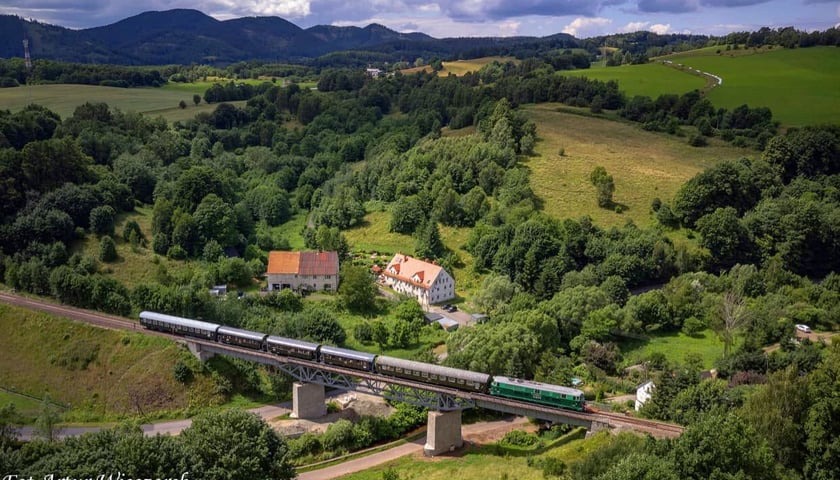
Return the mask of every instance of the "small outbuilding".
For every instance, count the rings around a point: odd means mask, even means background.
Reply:
[[[651,398],[653,389],[655,388],[654,382],[649,380],[643,383],[636,388],[636,393],[635,410],[637,411]]]
[[[450,332],[457,330],[459,326],[458,322],[452,319],[445,317],[438,319],[437,322],[445,331]]]

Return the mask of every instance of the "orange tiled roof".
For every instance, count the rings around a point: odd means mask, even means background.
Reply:
[[[327,252],[293,252],[273,251],[269,253],[267,274],[290,274],[313,275],[338,275],[339,265],[337,253],[333,251]]]
[[[300,252],[271,251],[268,260],[267,274],[295,274],[299,273],[300,257]]]
[[[382,274],[390,277],[425,289],[429,289],[438,277],[443,268],[438,265],[420,260],[403,254],[397,253],[386,267]],[[416,276],[419,278],[419,282],[411,279]]]

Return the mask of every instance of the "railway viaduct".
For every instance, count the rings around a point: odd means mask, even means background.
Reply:
[[[214,355],[224,355],[268,365],[290,375],[297,380],[293,387],[293,417],[309,419],[318,418],[326,414],[325,397],[325,387],[358,391],[429,408],[426,443],[423,450],[426,455],[433,456],[462,447],[461,424],[461,411],[466,408],[478,407],[558,423],[563,423],[586,428],[590,433],[605,429],[615,428],[642,431],[660,437],[678,436],[682,427],[608,413],[577,412],[478,393],[458,390],[446,387],[366,372],[289,357],[282,357],[230,345],[190,338],[180,338],[193,354],[203,362]]]

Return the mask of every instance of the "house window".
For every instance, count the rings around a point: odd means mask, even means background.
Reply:
[[[325,279],[329,280],[330,279],[333,277],[330,275],[325,275]]]
[[[324,290],[327,291],[331,290],[331,285],[329,284],[324,284]]]

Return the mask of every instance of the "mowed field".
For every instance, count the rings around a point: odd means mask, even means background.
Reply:
[[[162,116],[168,121],[186,120],[193,117],[200,112],[212,112],[217,106],[203,103],[195,107],[192,99],[195,88],[186,84],[178,88],[123,88],[83,85],[56,84],[52,85],[38,85],[0,89],[0,109],[19,110],[30,103],[40,104],[58,113],[63,119],[72,115],[76,107],[87,102],[104,102],[111,106],[127,112],[137,112],[154,116]],[[178,104],[182,100],[187,103],[187,108],[181,109]],[[230,102],[241,107],[246,102]]]
[[[536,123],[539,140],[535,149],[537,155],[528,159],[525,164],[531,171],[531,185],[537,195],[544,200],[545,212],[556,218],[578,218],[588,214],[601,226],[621,226],[631,219],[639,226],[653,223],[650,207],[652,200],[657,197],[667,204],[682,184],[704,169],[722,160],[745,157],[754,158],[758,155],[756,151],[731,147],[718,139],[710,139],[709,146],[701,148],[688,146],[686,138],[645,131],[635,125],[558,111],[559,103],[524,106],[527,116]],[[621,214],[597,206],[595,188],[588,179],[595,166],[603,166],[615,181],[614,201],[628,208]],[[562,147],[565,156],[558,154]]]
[[[731,108],[746,104],[752,107],[765,106],[771,109],[775,119],[790,126],[827,123],[840,124],[840,47],[819,47],[788,49],[723,51],[717,55],[718,46],[662,57],[677,63],[681,63],[722,77],[724,83],[710,92],[707,97],[717,106]]]
[[[478,59],[462,60],[451,62],[442,62],[443,68],[437,75],[446,76],[450,73],[457,76],[461,76],[469,72],[477,71],[485,65],[496,61],[503,63],[511,61],[515,63],[519,61],[514,57],[483,57]],[[416,67],[402,70],[402,73],[408,75],[423,71],[432,72],[431,66],[427,65],[426,66]]]
[[[616,80],[619,84],[619,88],[629,97],[640,95],[655,98],[662,94],[673,93],[681,94],[697,89],[701,89],[706,83],[704,79],[697,76],[684,73],[657,63],[650,63],[639,65],[626,65],[614,67],[594,66],[590,69],[561,71],[557,75],[582,76],[603,81]]]

